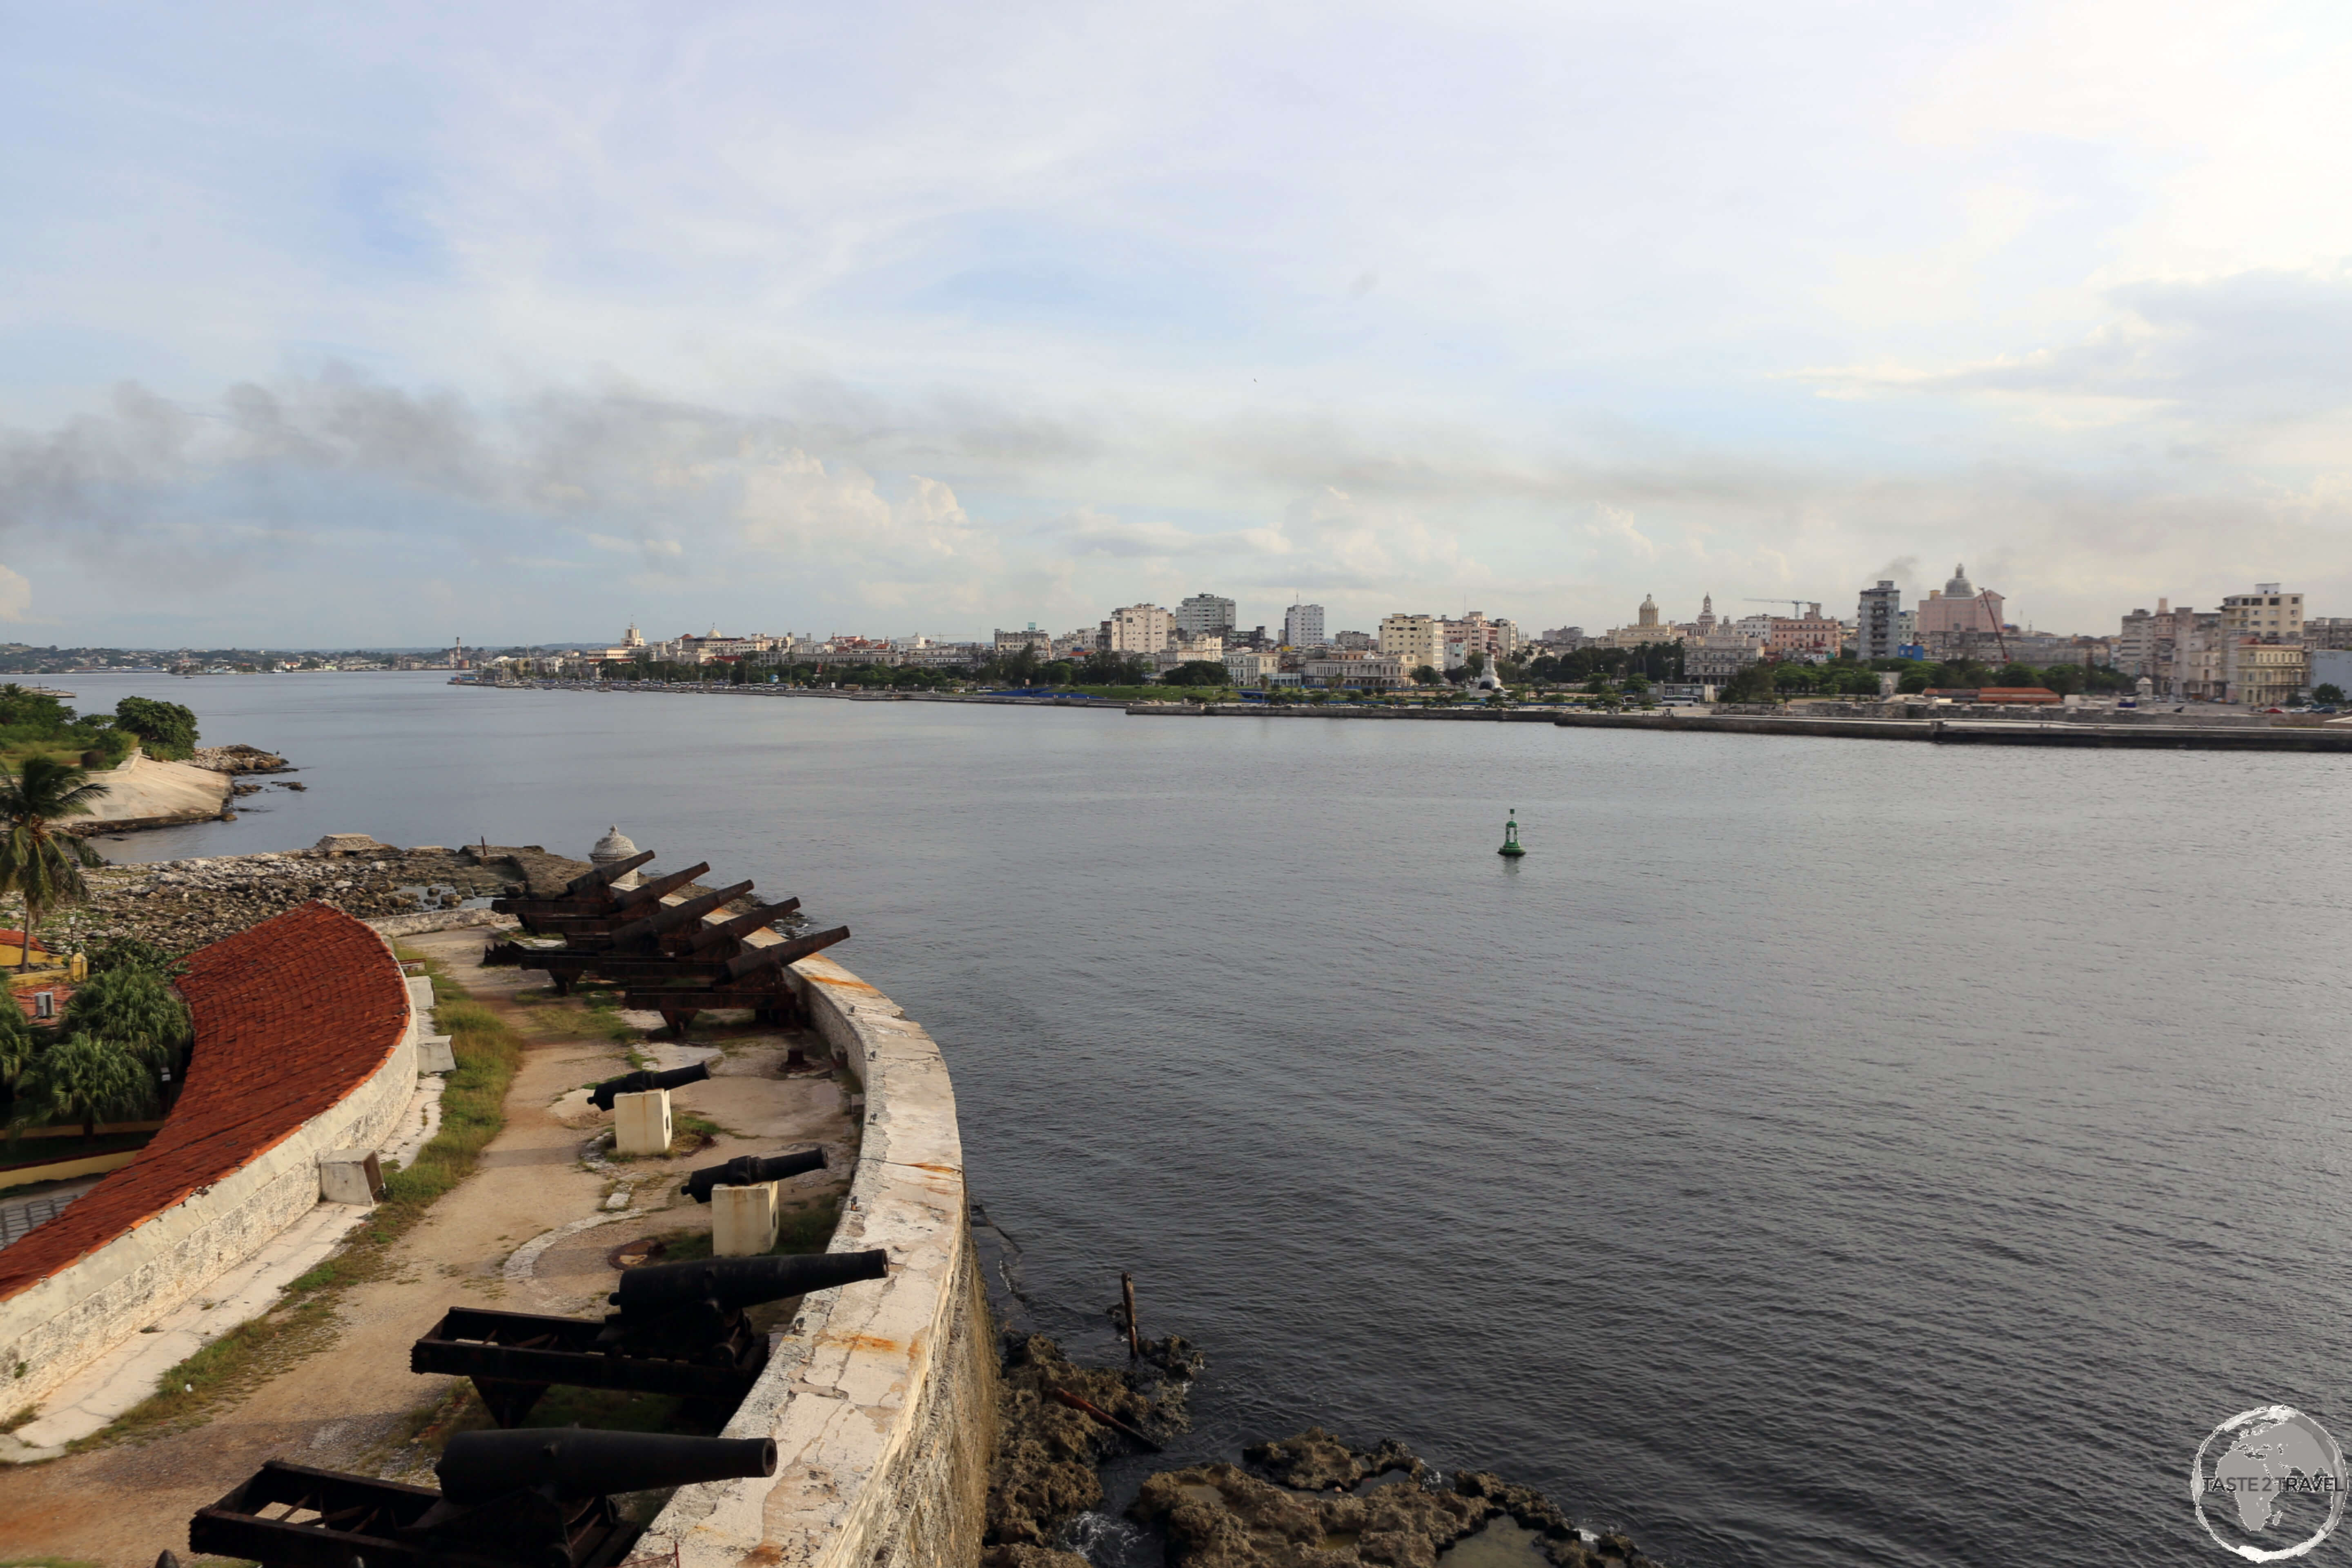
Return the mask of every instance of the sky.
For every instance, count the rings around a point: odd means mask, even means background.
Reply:
[[[1881,577],[1919,595],[1959,564],[2040,629],[2111,631],[2122,612],[2286,583],[2320,616],[2352,609],[2352,6],[2130,0],[1726,4],[911,5],[43,5],[0,0],[0,640],[144,647],[499,644],[709,630],[983,637],[995,627],[1091,626],[1116,605],[1223,593],[1252,626],[1315,601],[1336,630],[1401,610],[1606,628],[1652,594],[1670,619],[1804,599],[1843,615]]]

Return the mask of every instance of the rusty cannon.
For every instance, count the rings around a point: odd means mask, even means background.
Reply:
[[[436,1467],[439,1490],[270,1460],[245,1482],[190,1520],[192,1551],[283,1568],[610,1568],[625,1560],[642,1529],[622,1519],[611,1499],[626,1492],[774,1474],[777,1461],[773,1440],[569,1429],[462,1432],[450,1438]]]
[[[658,1011],[675,1033],[683,1034],[696,1014],[708,1009],[751,1007],[762,1023],[791,1023],[800,1012],[798,997],[783,973],[790,964],[850,938],[850,928],[842,926],[758,947],[747,946],[709,978],[688,977],[666,988],[630,984],[624,991],[624,1005],[628,1008]]]
[[[769,1337],[749,1325],[747,1310],[768,1302],[887,1276],[887,1253],[876,1251],[709,1259],[637,1268],[625,1271],[611,1300],[619,1310],[599,1321],[456,1307],[412,1347],[413,1372],[468,1376],[501,1426],[519,1426],[548,1387],[554,1384],[666,1394],[733,1408],[767,1364]]]
[[[600,1082],[591,1090],[590,1102],[599,1110],[612,1111],[616,1095],[680,1088],[689,1084],[708,1080],[710,1075],[708,1062],[703,1062],[665,1071],[638,1070]]]
[[[774,1181],[824,1169],[826,1163],[822,1148],[770,1157],[746,1155],[692,1172],[680,1190],[702,1205],[710,1202],[712,1190],[719,1186],[746,1186]]]

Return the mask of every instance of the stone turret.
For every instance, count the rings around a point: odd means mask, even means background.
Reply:
[[[616,825],[608,826],[607,834],[594,845],[589,858],[592,863],[600,867],[628,859],[640,853],[635,843],[620,832]],[[612,886],[616,889],[627,889],[638,886],[641,879],[635,871],[631,871],[615,879]]]

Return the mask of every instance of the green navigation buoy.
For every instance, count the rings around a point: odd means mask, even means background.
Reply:
[[[1505,842],[1497,852],[1500,856],[1515,858],[1524,856],[1527,852],[1519,843],[1515,808],[1512,808],[1507,822]]]

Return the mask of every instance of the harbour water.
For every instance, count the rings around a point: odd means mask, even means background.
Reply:
[[[2346,951],[2351,758],[2197,752],[2080,752],[1464,725],[1142,721],[1057,710],[462,689],[427,675],[66,679],[90,709],[133,690],[194,706],[207,738],[283,752],[309,789],[250,796],[239,819],[102,844],[118,859],[301,847],[333,830],[409,843],[529,842],[579,855],[612,822],[673,865],[704,858],[856,932],[839,955],[923,1019],[950,1054],[975,1193],[1022,1246],[1040,1328],[1104,1349],[1118,1269],[1137,1273],[1147,1332],[1182,1331],[1212,1357],[1183,1459],[1319,1422],[1365,1439],[1398,1436],[1441,1467],[1498,1469],[1676,1565],[2214,1562],[2182,1480],[2209,1429],[2251,1405],[2291,1403],[2352,1438],[2347,1333]],[[1495,854],[1513,806],[1529,855]]]

